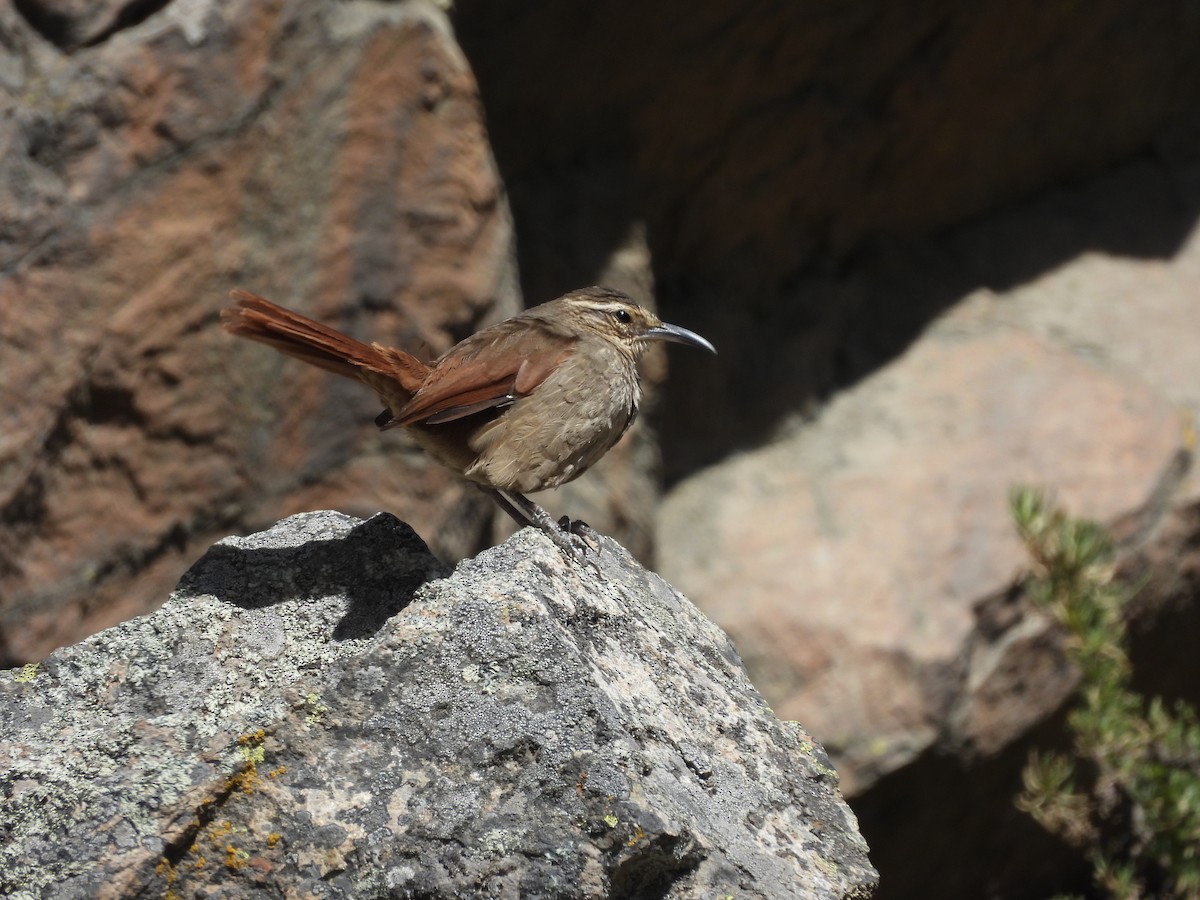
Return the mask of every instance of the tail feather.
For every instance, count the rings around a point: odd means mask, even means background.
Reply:
[[[221,316],[225,329],[233,334],[266,344],[285,354],[339,375],[363,381],[390,401],[396,386],[409,395],[416,392],[429,374],[429,367],[415,357],[400,350],[361,342],[329,327],[244,290],[236,289],[230,293],[236,304],[222,311]]]

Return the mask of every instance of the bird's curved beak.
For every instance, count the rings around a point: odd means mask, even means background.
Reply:
[[[663,323],[644,332],[642,338],[646,340],[658,340],[684,344],[696,347],[716,354],[716,349],[707,339],[689,330],[679,326]]]

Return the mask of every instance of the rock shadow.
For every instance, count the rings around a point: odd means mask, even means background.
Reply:
[[[209,594],[243,609],[259,609],[290,600],[310,600],[337,595],[345,596],[349,604],[332,635],[335,640],[365,639],[378,631],[389,618],[407,607],[422,584],[448,574],[445,566],[433,556],[424,542],[408,524],[387,513],[379,513],[334,539],[314,539],[296,546],[257,546],[215,545],[184,574],[177,589],[182,592]]]

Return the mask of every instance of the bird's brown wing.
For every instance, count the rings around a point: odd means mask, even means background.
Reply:
[[[548,341],[537,329],[527,327],[514,330],[489,329],[476,335],[454,348],[437,362],[423,385],[383,428],[389,428],[420,423],[433,425],[453,421],[487,409],[504,406],[530,393],[574,351],[574,342]]]

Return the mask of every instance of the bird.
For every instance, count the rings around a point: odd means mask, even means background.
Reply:
[[[637,416],[642,396],[638,362],[653,341],[674,342],[717,353],[710,341],[685,328],[665,323],[624,293],[608,287],[594,286],[575,290],[474,333],[429,363],[401,349],[362,341],[240,288],[231,292],[232,305],[221,311],[222,326],[231,334],[269,345],[278,351],[338,375],[357,380],[374,390],[385,409],[375,421],[382,430],[405,428],[433,459],[480,488],[520,525],[540,528],[568,555],[585,555],[587,526],[564,517],[558,520],[524,495],[557,487],[582,475],[616,444]]]

